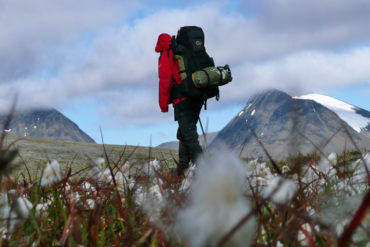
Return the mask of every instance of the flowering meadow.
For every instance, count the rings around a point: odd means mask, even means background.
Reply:
[[[192,165],[183,177],[174,176],[175,158],[170,162],[150,157],[142,164],[133,163],[134,154],[124,159],[113,160],[107,155],[90,161],[85,168],[78,170],[60,166],[59,160],[52,160],[36,173],[18,172],[22,165],[13,161],[17,153],[9,146],[2,145],[0,152],[0,246],[366,246],[370,246],[370,203],[369,184],[370,152],[349,152],[324,154],[319,152],[304,156],[300,155],[279,162],[241,159],[230,150],[221,150],[217,153],[205,153],[196,165]]]

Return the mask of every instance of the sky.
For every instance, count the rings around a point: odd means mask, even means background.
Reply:
[[[370,1],[364,0],[351,1],[345,0],[294,0],[224,1],[162,0],[158,1],[144,0],[129,1],[123,0],[62,0],[58,1],[42,0],[0,0],[0,112],[7,112],[17,97],[17,109],[41,107],[54,107],[73,121],[98,143],[129,145],[154,146],[164,142],[176,140],[177,123],[173,121],[173,108],[167,113],[161,113],[158,103],[158,54],[154,50],[158,35],[164,33],[175,35],[180,27],[190,25],[200,26],[204,30],[206,51],[214,58],[216,65],[230,64],[234,81],[220,88],[221,101],[209,100],[207,111],[202,110],[201,119],[206,132],[219,131],[240,111],[251,96],[263,90],[275,88],[293,95],[316,93],[328,95],[370,111],[370,14]]]

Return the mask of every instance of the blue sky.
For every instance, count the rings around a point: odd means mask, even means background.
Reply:
[[[220,130],[244,105],[250,96],[265,89],[276,88],[292,94],[322,93],[361,107],[370,110],[370,31],[368,27],[370,2],[364,0],[354,1],[341,0],[313,1],[279,0],[241,1],[167,1],[65,0],[56,2],[45,0],[2,0],[0,4],[0,111],[7,111],[12,98],[18,94],[18,108],[41,107],[55,107],[76,123],[97,142],[101,144],[100,127],[106,144],[155,145],[175,139],[177,124],[173,119],[173,110],[166,114],[160,112],[158,102],[157,54],[153,51],[158,35],[164,32],[175,34],[180,26],[197,25],[202,27],[206,36],[206,47],[209,54],[213,56],[217,65],[231,64],[234,81],[221,88],[221,98],[219,102],[210,99],[207,111],[202,111],[201,118],[209,132]]]

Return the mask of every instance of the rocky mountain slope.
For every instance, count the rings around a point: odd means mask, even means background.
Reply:
[[[3,130],[3,126],[8,116],[0,116],[0,129],[4,131],[8,136],[27,137],[42,139],[66,141],[79,142],[85,142],[94,143],[94,140],[85,133],[73,122],[57,110],[53,109],[39,109],[33,110],[15,113],[9,128]]]
[[[347,114],[340,114],[330,109],[326,106],[308,97],[293,97],[281,91],[275,90],[269,90],[256,95],[249,100],[244,108],[220,131],[211,144],[211,149],[216,150],[223,147],[231,149],[237,152],[242,152],[242,157],[267,158],[264,152],[256,140],[250,129],[254,130],[260,140],[274,159],[281,159],[299,153],[307,153],[315,151],[315,146],[320,148],[323,152],[340,152],[345,149],[354,149],[349,137],[344,130],[343,126],[347,129],[360,148],[365,149],[370,149],[369,127],[370,121],[370,112],[356,107],[349,108],[347,104]],[[333,105],[343,110],[338,102]],[[348,113],[352,114],[350,117]],[[356,119],[356,121],[349,121]]]
[[[300,96],[293,98],[301,99],[305,99],[312,100],[323,105],[333,111],[344,121],[348,124],[355,130],[359,133],[366,134],[370,134],[370,112],[366,110],[336,99],[328,96],[317,94],[309,94]]]

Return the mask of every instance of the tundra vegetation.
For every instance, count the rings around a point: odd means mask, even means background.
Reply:
[[[290,157],[278,162],[273,160],[240,159],[234,152],[226,150],[215,153],[207,152],[198,164],[190,167],[183,179],[176,178],[172,171],[176,163],[176,154],[164,150],[147,148],[145,153],[140,149],[121,146],[119,154],[111,152],[103,145],[102,157],[87,157],[84,161],[80,159],[39,161],[31,170],[30,163],[16,150],[18,139],[7,143],[5,136],[1,134],[0,145],[0,246],[212,246],[370,246],[370,222],[369,211],[370,203],[369,180],[370,153],[365,150],[326,154],[320,152],[320,147],[313,154]]]

